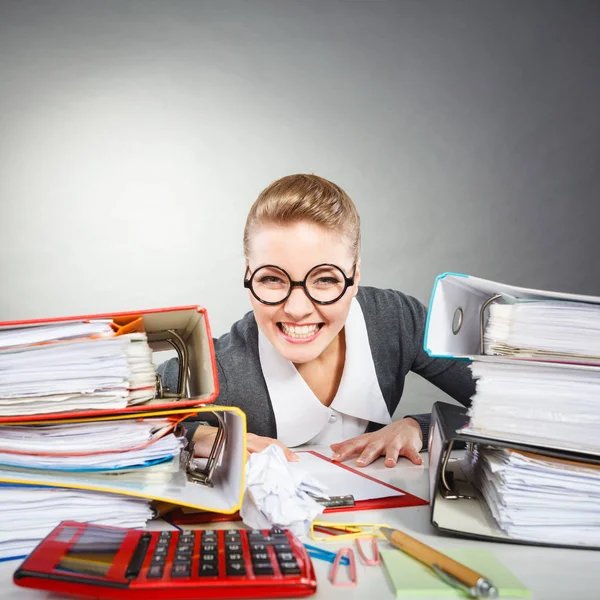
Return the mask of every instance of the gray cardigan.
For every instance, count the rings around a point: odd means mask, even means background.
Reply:
[[[398,291],[359,286],[357,297],[364,316],[378,381],[390,415],[396,410],[404,389],[405,378],[409,371],[419,374],[467,407],[476,388],[466,362],[428,357],[423,348],[424,333],[427,310],[419,301]],[[253,313],[249,312],[231,328],[230,332],[214,340],[220,392],[216,402],[221,405],[240,407],[246,414],[248,431],[261,436],[277,438],[277,426],[268,391],[260,365],[258,342],[258,329]],[[171,390],[177,389],[178,359],[173,358],[160,365],[158,371],[163,381],[163,386]],[[422,429],[425,449],[428,441],[429,414],[409,415],[418,421]],[[371,431],[381,428],[379,424],[371,423],[367,430]]]

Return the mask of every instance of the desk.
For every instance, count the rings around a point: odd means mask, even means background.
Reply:
[[[493,553],[529,587],[535,600],[592,600],[600,597],[598,586],[600,579],[600,552],[581,550],[567,550],[510,544],[478,542],[438,535],[429,523],[429,506],[353,512],[327,515],[328,519],[346,521],[387,523],[392,527],[398,528],[428,544],[439,549],[465,546],[486,548]],[[383,566],[365,567],[358,562],[358,586],[354,588],[333,587],[328,580],[329,564],[319,560],[313,560],[318,579],[318,591],[313,600],[348,600],[370,598],[381,600],[391,600],[395,597]],[[402,458],[394,469],[384,467],[383,458],[365,469],[366,473],[423,498],[428,498],[428,466],[416,466]],[[56,600],[58,596],[17,587],[12,582],[12,575],[18,564],[18,560],[0,564],[0,600]],[[155,529],[166,528],[163,522],[151,522],[148,528]],[[344,544],[327,543],[323,546],[333,550]],[[327,448],[310,448],[328,455]],[[222,523],[216,526],[222,528],[230,525]],[[426,452],[422,457],[427,460]]]

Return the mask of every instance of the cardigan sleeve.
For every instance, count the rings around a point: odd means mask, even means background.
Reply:
[[[471,398],[475,391],[475,383],[467,361],[431,357],[424,351],[424,338],[427,310],[423,304],[414,298],[402,294],[405,301],[402,303],[403,321],[408,342],[410,362],[410,370],[425,378],[437,387],[465,406],[470,406]],[[427,449],[430,418],[430,414],[408,415],[419,423],[423,436],[423,447]]]

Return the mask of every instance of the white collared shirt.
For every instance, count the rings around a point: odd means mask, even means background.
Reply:
[[[370,420],[384,425],[392,422],[378,382],[369,343],[365,320],[359,302],[353,298],[345,327],[346,354],[343,374],[335,397],[329,408],[322,404],[298,372],[295,366],[278,352],[259,329],[258,342],[261,367],[270,396],[276,422],[278,439],[288,447],[295,447],[305,443],[330,445],[364,433]]]

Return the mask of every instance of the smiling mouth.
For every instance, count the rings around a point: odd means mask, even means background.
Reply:
[[[324,325],[324,323],[313,324],[309,325],[296,325],[292,326],[278,321],[277,325],[279,328],[286,336],[297,339],[306,339],[314,336]]]

